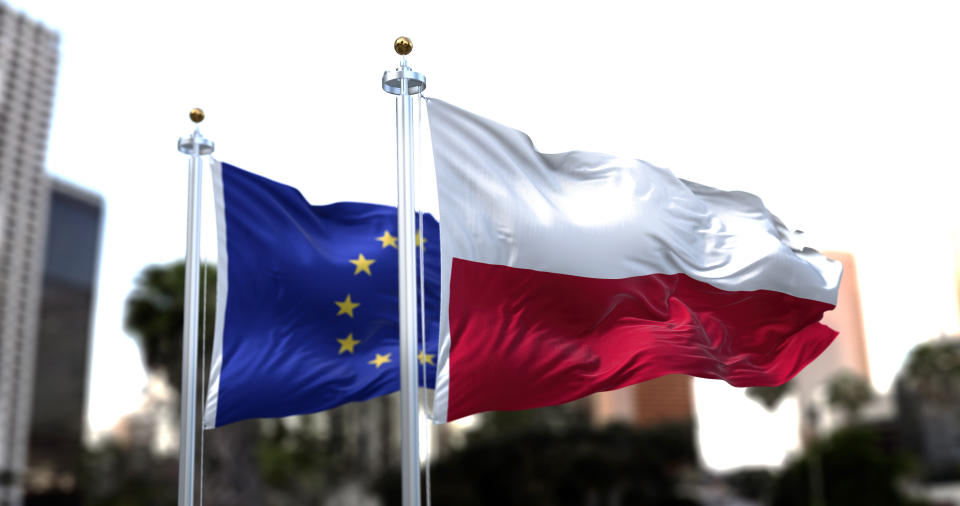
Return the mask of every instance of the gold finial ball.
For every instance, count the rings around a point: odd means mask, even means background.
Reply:
[[[195,123],[199,123],[203,121],[205,117],[204,111],[199,108],[192,108],[189,114],[190,119]]]
[[[402,36],[396,39],[394,43],[394,48],[397,54],[404,56],[410,54],[412,51],[412,41],[408,37]]]

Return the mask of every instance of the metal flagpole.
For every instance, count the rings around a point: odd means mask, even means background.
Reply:
[[[402,506],[420,506],[420,467],[418,447],[418,381],[416,361],[417,349],[417,317],[416,264],[413,173],[414,159],[412,96],[421,93],[425,87],[425,76],[412,70],[406,63],[406,57],[412,50],[412,42],[406,37],[398,37],[394,44],[394,49],[401,57],[401,66],[395,70],[383,72],[382,86],[385,91],[398,97],[400,108],[397,119],[399,279],[400,293],[400,358],[402,439]]]
[[[178,147],[180,152],[190,155],[188,185],[187,239],[186,237],[184,324],[182,347],[181,408],[179,461],[179,483],[178,506],[194,506],[195,487],[197,384],[199,314],[200,214],[201,187],[202,183],[201,156],[211,154],[214,150],[214,144],[202,136],[197,125],[191,136],[179,138]],[[202,109],[195,108],[190,111],[190,119],[198,125],[204,118]]]

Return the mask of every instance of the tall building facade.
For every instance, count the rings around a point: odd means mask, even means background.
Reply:
[[[26,481],[26,504],[80,505],[78,486],[83,449],[87,372],[102,222],[102,202],[99,196],[55,180],[51,186],[50,204],[44,265],[39,328],[35,361]]]
[[[793,381],[800,405],[805,415],[801,417],[801,434],[809,434],[809,431],[829,428],[831,419],[826,405],[826,387],[833,376],[840,372],[845,371],[860,376],[869,381],[870,377],[856,265],[852,254],[841,252],[824,252],[824,256],[843,263],[843,274],[839,288],[838,299],[835,309],[825,313],[822,322],[838,332],[834,342],[816,359],[797,375]],[[818,420],[819,427],[810,427],[812,420]],[[818,415],[810,416],[812,410],[816,411]]]
[[[641,429],[671,423],[689,423],[693,421],[692,377],[685,375],[675,374],[661,377],[621,389],[594,394],[591,398],[591,420],[594,425],[604,425],[612,423],[625,423]]]
[[[56,33],[0,2],[0,506],[21,504],[25,474],[36,341],[49,193],[48,182],[44,173],[45,157],[59,55],[59,39]]]

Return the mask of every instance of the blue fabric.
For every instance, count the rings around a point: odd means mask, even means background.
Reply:
[[[363,203],[340,203],[312,207],[297,190],[224,163],[222,169],[225,230],[219,230],[221,242],[226,234],[228,288],[223,326],[222,360],[216,418],[217,427],[247,418],[276,417],[320,411],[353,401],[365,400],[399,390],[398,251],[384,233],[397,236],[397,208]],[[440,300],[440,243],[438,222],[429,215],[424,217],[425,282],[427,324],[427,387],[434,388],[437,347]],[[355,307],[344,305],[348,295]],[[417,363],[423,385],[422,366]]]

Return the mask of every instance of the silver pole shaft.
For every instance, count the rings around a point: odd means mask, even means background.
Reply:
[[[414,161],[412,100],[406,79],[402,79],[399,99],[401,104],[398,122],[398,154],[401,159],[398,169],[398,215],[400,311],[400,355],[402,442],[401,446],[402,462],[402,506],[420,506],[420,467],[418,445],[418,401],[416,357],[417,353],[416,276],[416,259],[413,173]]]
[[[185,276],[184,322],[182,348],[181,406],[179,462],[179,506],[193,506],[195,495],[196,419],[197,353],[199,322],[199,286],[200,206],[202,177],[199,136],[195,133],[192,153],[189,164],[188,201]]]

